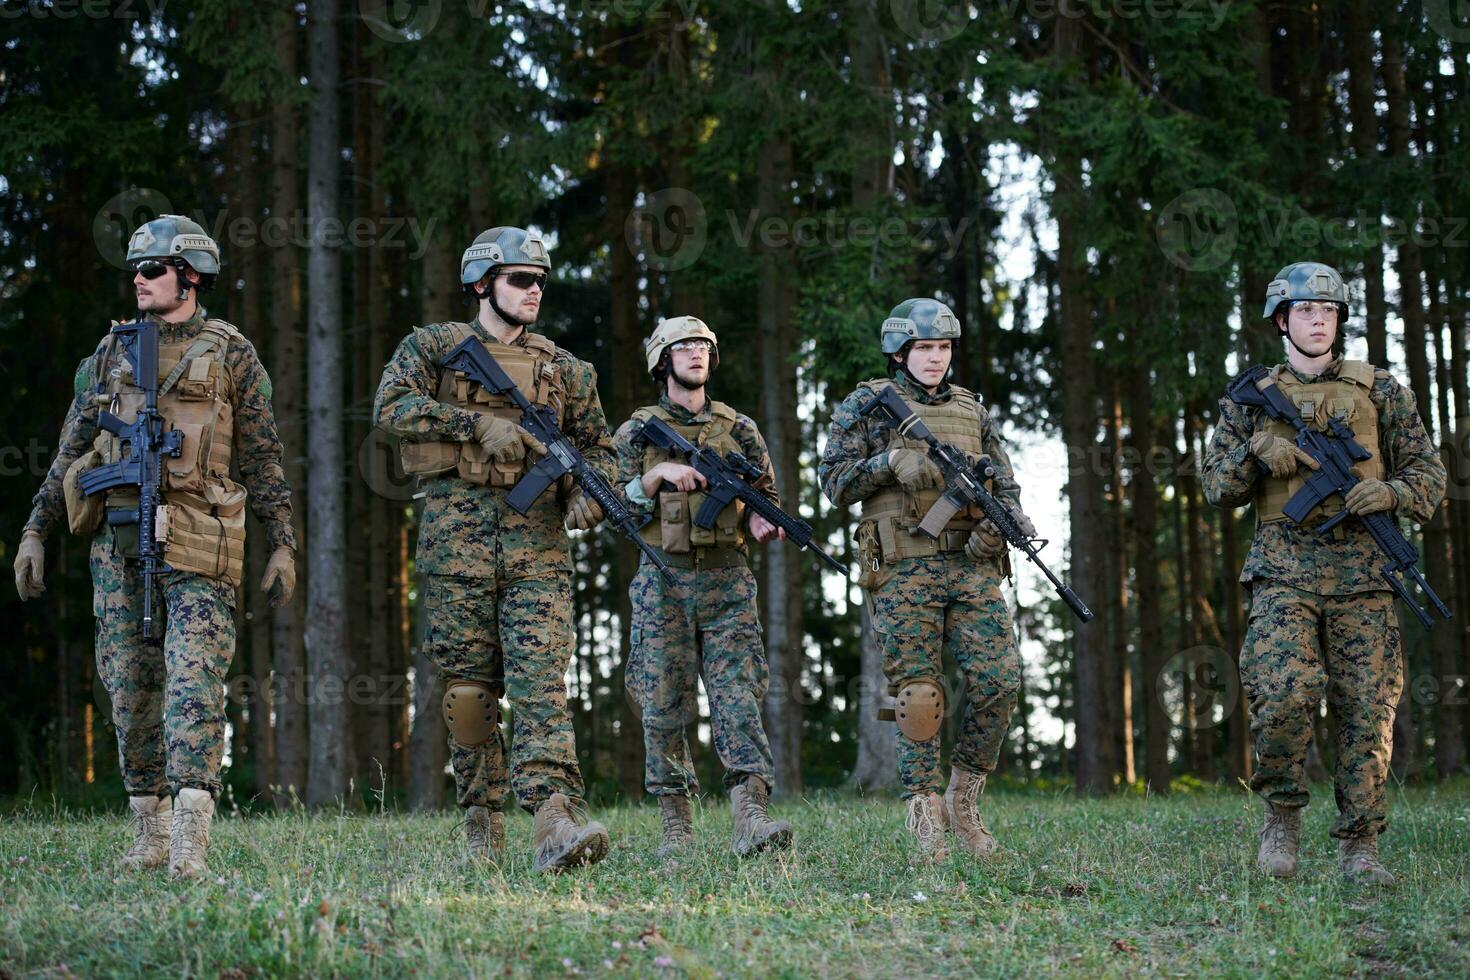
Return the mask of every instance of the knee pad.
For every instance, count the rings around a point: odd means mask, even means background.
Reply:
[[[930,679],[919,679],[906,682],[898,691],[894,711],[899,730],[908,738],[916,742],[925,742],[935,737],[939,730],[944,714],[944,694],[939,684]]]
[[[472,747],[486,743],[499,728],[499,696],[490,685],[482,681],[454,678],[448,681],[442,703],[442,711],[446,725],[455,741],[461,746]]]

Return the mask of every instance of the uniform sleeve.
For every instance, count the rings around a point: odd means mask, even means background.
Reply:
[[[252,511],[265,527],[272,550],[284,546],[297,550],[292,519],[292,494],[283,469],[283,448],[279,438],[271,401],[272,383],[253,345],[247,340],[231,350],[231,368],[235,385],[234,426],[235,451],[241,475],[247,489]]]
[[[827,445],[818,469],[818,479],[824,493],[836,506],[850,506],[867,498],[896,480],[888,464],[886,450],[876,451],[865,420],[861,419],[857,411],[868,398],[859,390],[845,399],[834,412],[829,429]]]
[[[1245,408],[1224,397],[1219,403],[1218,422],[1212,434],[1203,460],[1202,481],[1205,498],[1213,506],[1227,508],[1242,506],[1250,502],[1262,471],[1250,453],[1249,441],[1255,429]]]
[[[384,370],[374,402],[374,418],[377,426],[393,435],[418,441],[439,441],[462,442],[472,440],[478,417],[476,413],[441,402],[436,398],[439,376],[436,353],[428,327],[413,331],[402,340]]]
[[[642,468],[641,464],[642,454],[634,444],[634,434],[638,427],[637,419],[629,419],[615,433],[612,440],[617,466],[614,486],[625,498],[631,508],[649,514],[653,509],[653,502],[642,490],[641,484]]]
[[[775,506],[780,507],[781,503],[776,483],[773,465],[766,443],[753,420],[743,415],[738,418],[733,434],[747,460],[760,468],[761,474],[752,485],[769,499]]]
[[[1396,514],[1420,524],[1429,523],[1445,494],[1447,475],[1443,460],[1427,434],[1412,391],[1384,372],[1387,390],[1380,416],[1380,439],[1386,454],[1384,470],[1389,476],[1387,481],[1398,499]]]
[[[988,416],[982,412],[981,420],[982,430],[982,447],[985,454],[989,456],[995,471],[992,493],[1003,500],[1016,510],[1021,510],[1020,495],[1020,488],[1015,478],[1013,468],[1000,437],[999,428]]]
[[[96,354],[80,361],[74,376],[74,397],[64,419],[59,438],[58,450],[39,489],[33,499],[33,505],[24,529],[46,537],[66,513],[62,483],[66,472],[75,460],[90,449],[98,432],[98,407],[94,396],[95,384],[92,372]]]
[[[597,389],[595,369],[588,363],[569,357],[564,363],[564,373],[566,404],[563,416],[564,434],[581,453],[588,463],[610,483],[615,482],[618,462],[614,453],[612,439]]]

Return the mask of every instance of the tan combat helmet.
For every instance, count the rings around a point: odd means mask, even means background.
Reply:
[[[662,320],[645,343],[647,369],[651,377],[658,380],[655,370],[659,365],[668,346],[678,341],[688,339],[706,339],[712,344],[710,364],[711,372],[719,363],[719,350],[716,335],[704,322],[696,317],[686,315]]]

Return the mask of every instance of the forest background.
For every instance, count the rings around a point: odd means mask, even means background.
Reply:
[[[457,257],[476,233],[497,224],[531,226],[547,234],[555,264],[541,329],[594,366],[611,424],[653,399],[640,343],[661,316],[697,314],[720,334],[722,357],[711,391],[757,419],[772,451],[782,496],[846,560],[854,518],[821,498],[814,477],[831,408],[859,381],[882,373],[877,324],[901,298],[934,294],[964,323],[955,380],[979,391],[1014,447],[1025,503],[1051,541],[1043,556],[1099,614],[1082,629],[1024,562],[1010,594],[1028,668],[1000,779],[1098,794],[1231,782],[1249,774],[1246,716],[1234,674],[1247,598],[1236,581],[1254,518],[1204,504],[1197,469],[1226,379],[1245,365],[1281,361],[1280,342],[1259,317],[1266,283],[1284,263],[1310,258],[1336,264],[1353,284],[1345,351],[1393,369],[1410,387],[1451,472],[1446,505],[1413,538],[1456,619],[1428,633],[1401,609],[1408,674],[1392,766],[1398,780],[1442,779],[1466,769],[1466,643],[1470,612],[1470,418],[1466,343],[1470,192],[1465,143],[1470,30],[1454,1],[1007,0],[983,5],[912,0],[594,0],[579,4],[477,0],[328,0],[243,4],[212,0],[5,0],[0,6],[0,280],[0,498],[6,565],[54,446],[78,361],[132,304],[122,255],[131,229],[160,212],[195,216],[221,244],[225,269],[206,307],[244,328],[269,368],[302,547],[296,601],[273,611],[255,587],[267,557],[253,529],[230,690],[229,793],[243,807],[383,798],[419,810],[447,803],[438,681],[421,654],[413,491],[369,412],[382,365],[411,325],[473,315],[458,291]],[[756,549],[771,688],[765,707],[782,793],[894,784],[892,729],[872,718],[879,663],[857,587],[785,544]],[[95,675],[85,543],[58,534],[48,544],[47,594],[25,607],[6,589],[0,796],[116,803],[120,790],[106,696]],[[641,732],[622,685],[633,547],[604,530],[574,537],[576,645],[568,677],[582,765],[595,799],[641,794]],[[1313,771],[1330,770],[1332,717],[1322,714]],[[707,728],[695,726],[697,766],[717,786]]]

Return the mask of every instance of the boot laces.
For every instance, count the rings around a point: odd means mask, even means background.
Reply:
[[[152,840],[158,836],[167,839],[168,834],[164,824],[163,813],[156,807],[152,812],[135,810],[131,814],[131,821],[134,827],[134,841],[128,852],[128,856],[139,857],[152,846]]]
[[[662,806],[662,832],[666,838],[677,837],[681,839],[688,836],[689,832],[688,820],[684,811],[684,806],[677,802],[665,802]]]
[[[176,809],[174,814],[175,828],[175,836],[180,842],[180,858],[184,861],[191,862],[202,861],[207,847],[210,816],[205,810]]]
[[[961,791],[956,794],[956,811],[961,821],[975,826],[979,831],[988,833],[978,810],[978,797],[983,785],[982,779],[972,777],[965,782]]]
[[[923,845],[930,847],[939,839],[940,829],[935,821],[927,798],[923,796],[914,796],[910,801],[907,822],[907,829],[914,833]]]
[[[1269,846],[1278,849],[1289,849],[1295,846],[1299,831],[1299,821],[1286,814],[1271,809],[1268,814],[1260,834],[1262,841]]]
[[[1343,855],[1348,861],[1365,869],[1377,869],[1381,867],[1378,851],[1377,836],[1348,839],[1343,848]]]

